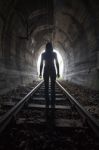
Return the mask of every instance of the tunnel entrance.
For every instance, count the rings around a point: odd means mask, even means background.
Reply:
[[[63,60],[61,54],[57,51],[59,50],[54,49],[53,51],[57,53],[57,56],[59,64],[60,76],[61,79],[63,76],[63,68],[64,64],[63,66]],[[37,63],[37,67],[38,77],[40,73],[40,68],[41,56],[44,51],[44,49],[39,56],[38,59]],[[55,65],[55,67],[56,67],[56,66]]]

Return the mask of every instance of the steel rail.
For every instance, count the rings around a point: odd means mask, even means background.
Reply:
[[[0,133],[2,133],[2,132],[10,122],[13,118],[13,116],[14,118],[16,114],[21,110],[24,105],[29,99],[38,89],[39,87],[40,89],[40,87],[43,83],[45,81],[42,81],[35,87],[23,98],[14,106],[0,118]]]
[[[83,106],[72,96],[71,96],[67,90],[66,91],[64,87],[62,87],[62,85],[57,81],[56,80],[56,84],[61,88],[64,93],[68,98],[72,104],[73,104],[81,115],[92,129],[98,137],[99,139],[99,125],[96,120],[89,112],[85,110]]]

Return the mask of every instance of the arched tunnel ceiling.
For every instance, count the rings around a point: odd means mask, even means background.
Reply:
[[[7,0],[9,1],[4,0],[0,2],[2,7],[1,13],[0,13],[3,17],[6,23],[5,26],[6,26],[4,31],[8,29],[11,25],[12,19],[15,19],[16,15],[22,23],[25,30],[24,32],[18,33],[17,37],[21,38],[26,39],[24,38],[30,39],[31,37],[35,40],[36,40],[37,45],[41,45],[38,43],[43,39],[45,45],[45,41],[52,40],[53,40],[53,43],[60,43],[64,46],[69,44],[66,43],[69,43],[72,47],[73,42],[77,41],[77,39],[85,37],[88,43],[88,39],[86,33],[86,28],[92,28],[92,27],[91,23],[95,24],[92,19],[92,15],[89,12],[87,8],[89,3],[88,4],[88,0],[87,1],[87,5],[85,1],[78,0],[74,1],[64,0],[41,0],[43,1],[37,0],[36,1],[30,0]],[[87,19],[89,19],[89,22],[87,22]],[[93,34],[95,34],[95,31],[93,31]],[[12,30],[14,29],[9,29]]]
[[[0,0],[0,21],[1,25],[0,30],[0,50],[1,48],[0,56],[6,57],[6,61],[4,60],[5,65],[7,69],[8,67],[9,61],[14,61],[13,65],[9,67],[14,69],[16,68],[20,71],[24,71],[24,67],[22,65],[24,62],[29,65],[30,71],[34,66],[34,73],[36,70],[36,65],[35,61],[40,53],[41,47],[44,47],[47,41],[51,40],[55,48],[57,48],[61,54],[64,60],[64,78],[72,81],[78,83],[86,85],[89,84],[89,86],[94,82],[94,86],[98,87],[97,86],[97,81],[94,81],[95,75],[98,78],[97,71],[97,53],[99,49],[99,43],[98,45],[99,35],[99,28],[98,30],[99,22],[98,23],[99,18],[98,14],[99,6],[96,0],[39,0]],[[88,78],[83,78],[86,76],[91,76]],[[20,61],[25,60],[22,62]]]
[[[33,2],[32,0],[28,1],[21,0],[21,4],[20,5],[20,1],[18,1],[16,6],[16,10],[21,13],[24,17],[26,22],[27,34],[27,36],[33,38],[38,44],[39,46],[39,42],[43,39],[42,38],[44,39],[44,35],[48,33],[49,30],[50,34],[52,33],[53,19],[53,2],[52,0],[50,1],[46,0],[40,1],[38,0]]]

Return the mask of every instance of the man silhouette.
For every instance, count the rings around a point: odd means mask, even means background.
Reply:
[[[57,57],[57,54],[54,52],[53,51],[52,43],[50,42],[49,41],[46,45],[46,47],[45,51],[42,55],[41,57],[40,72],[40,77],[42,77],[42,69],[44,64],[44,71],[43,75],[45,86],[45,94],[46,104],[46,108],[49,108],[49,77],[51,81],[51,108],[54,108],[55,106],[55,87],[56,75],[55,64],[56,62],[57,73],[57,77],[61,76],[59,74],[59,65]]]

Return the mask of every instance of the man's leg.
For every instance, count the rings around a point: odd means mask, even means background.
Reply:
[[[54,108],[55,108],[55,79],[51,79],[51,107]]]
[[[49,77],[45,77],[47,78],[44,78],[45,88],[45,96],[46,104],[46,108],[50,107],[49,106]]]

